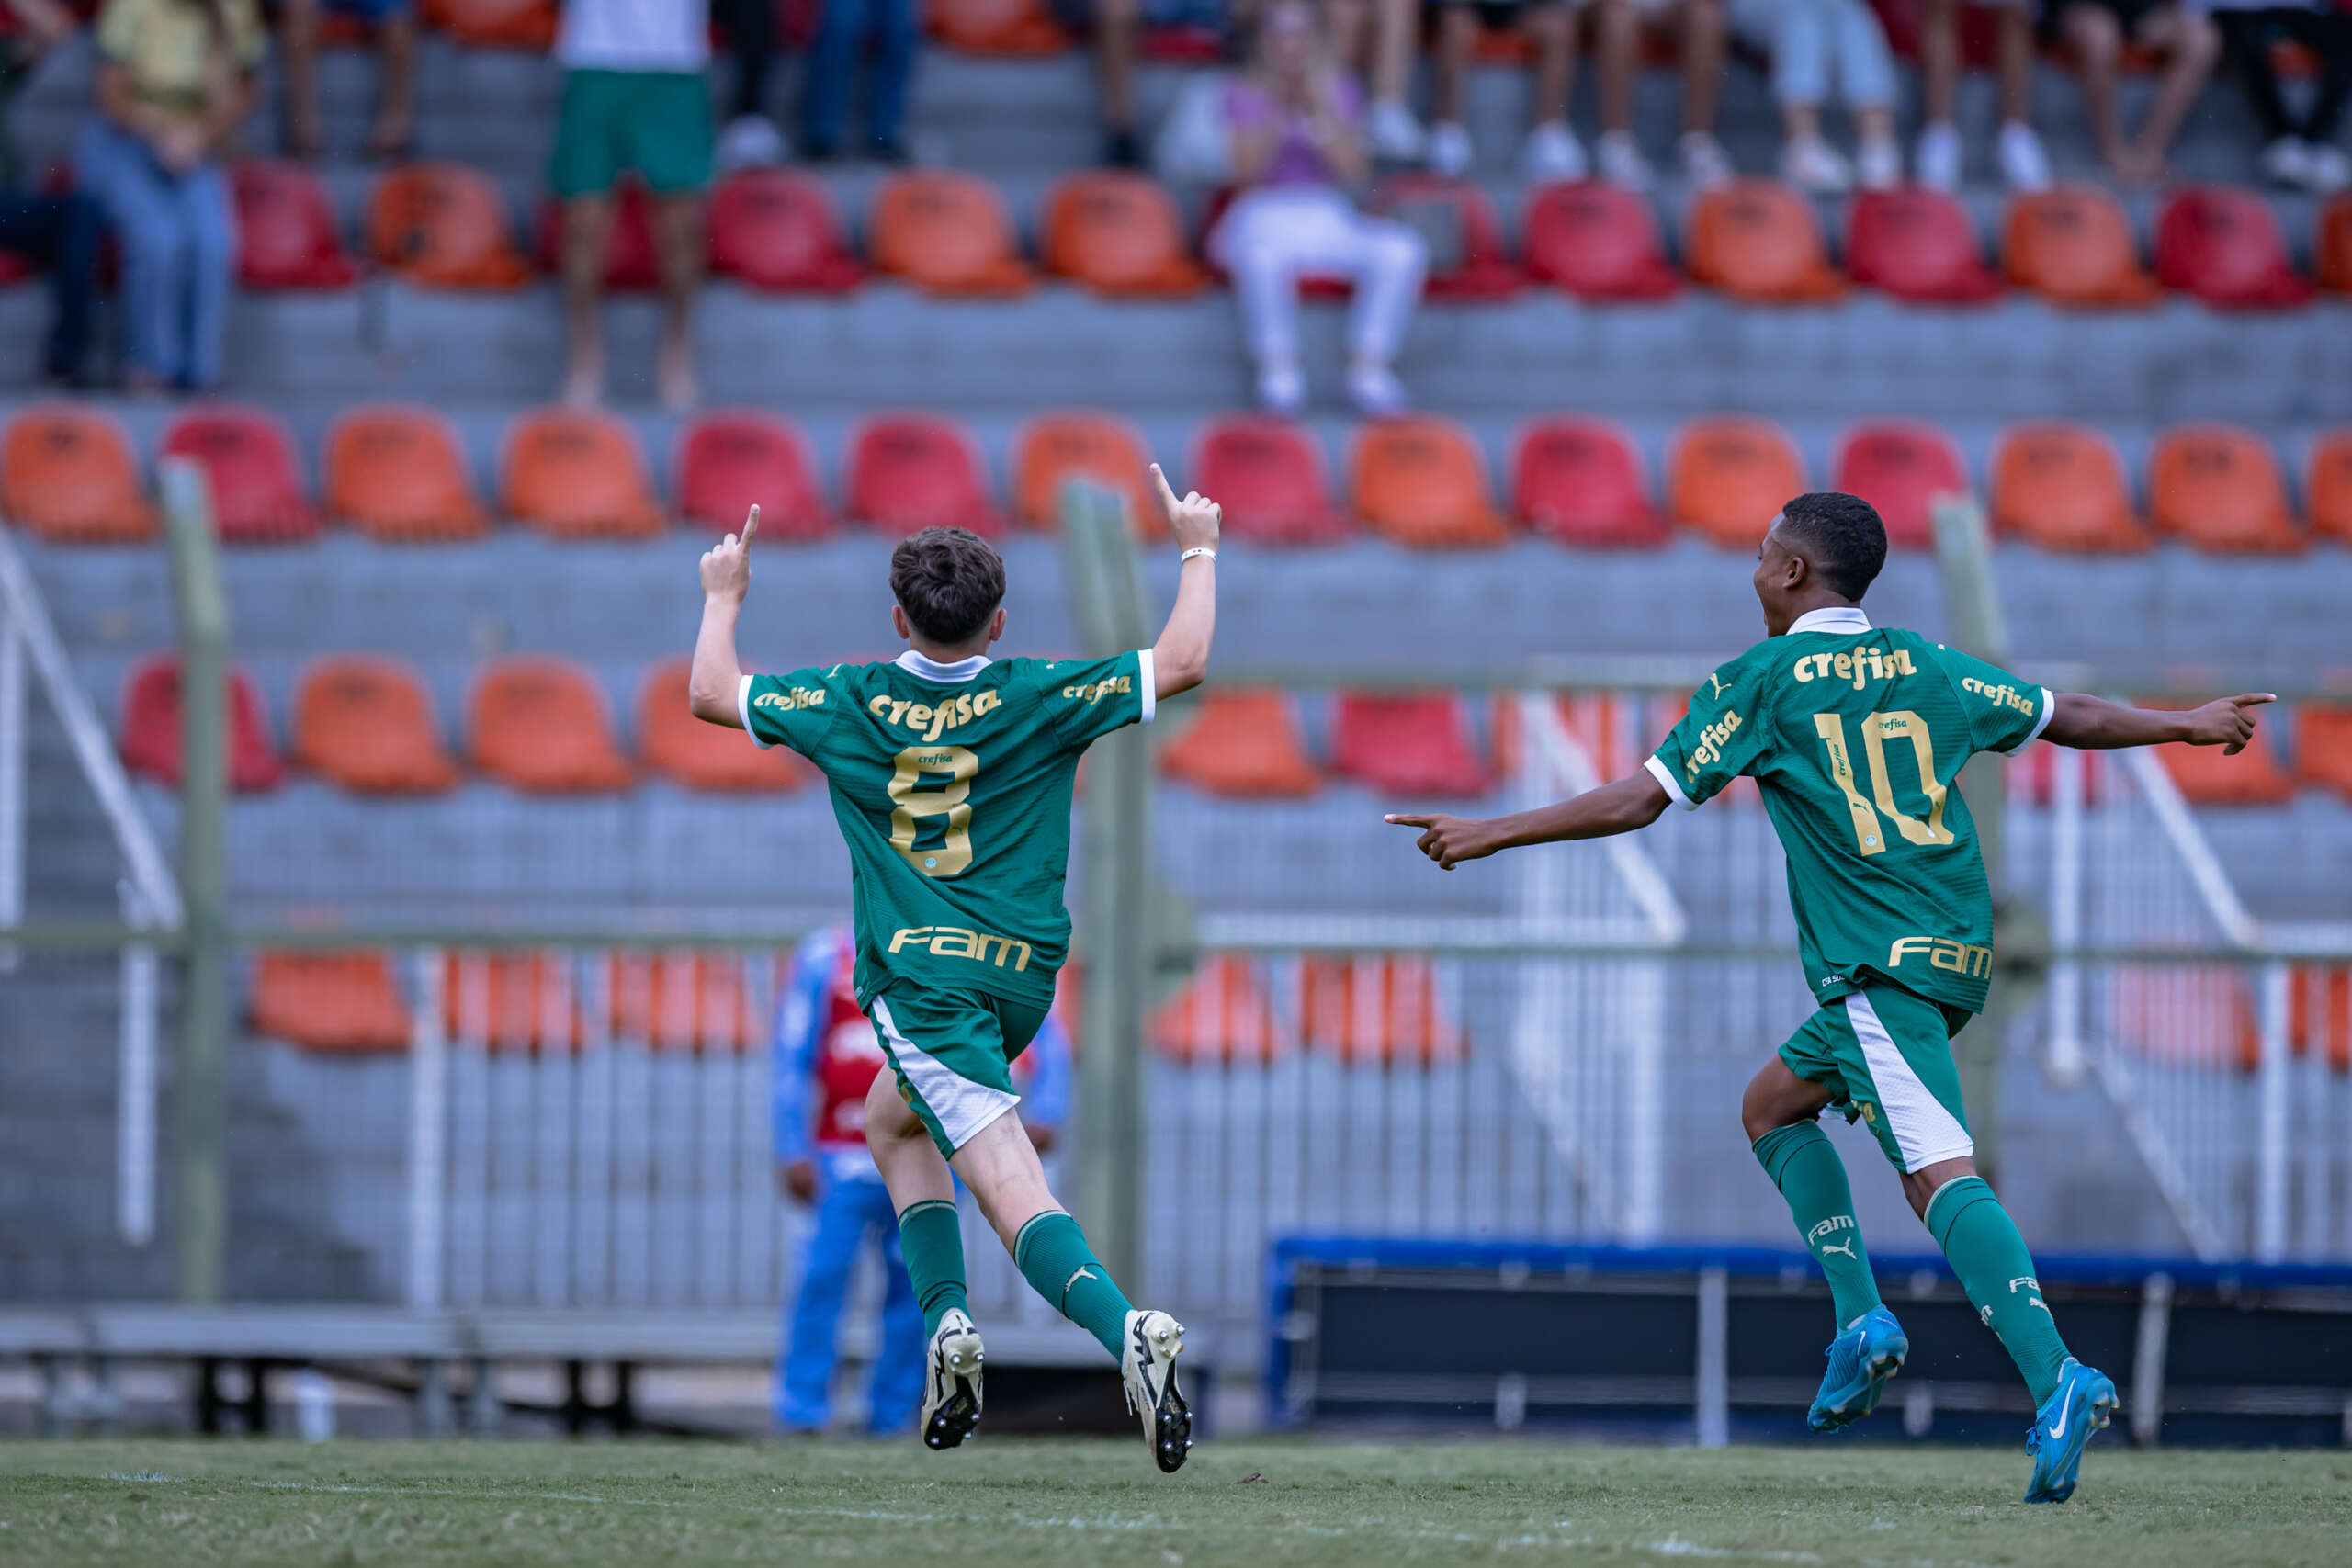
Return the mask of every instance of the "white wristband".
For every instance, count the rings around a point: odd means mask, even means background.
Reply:
[[[1197,558],[1205,558],[1214,561],[1217,555],[1216,548],[1209,547],[1195,547],[1182,551],[1180,557],[1180,563]]]

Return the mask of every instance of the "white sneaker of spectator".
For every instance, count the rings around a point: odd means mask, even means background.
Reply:
[[[1439,122],[1429,129],[1427,151],[1428,166],[1435,173],[1449,177],[1457,177],[1467,173],[1473,160],[1474,149],[1467,129],[1458,122]]]
[[[2263,148],[2259,156],[2259,168],[2265,178],[2274,185],[2299,189],[2307,187],[2311,179],[2313,148],[2299,137],[2286,136],[2271,141]]]
[[[1589,166],[1585,150],[1568,125],[1560,121],[1547,121],[1532,129],[1521,152],[1524,176],[1531,181],[1580,181],[1587,176]]]
[[[1962,145],[1957,127],[1948,121],[1936,121],[1923,127],[1916,142],[1914,161],[1916,181],[1923,186],[1946,192],[1956,190],[1962,179]]]
[[[1357,409],[1367,416],[1384,416],[1402,412],[1408,405],[1408,397],[1402,384],[1386,365],[1370,361],[1358,361],[1351,365],[1348,376],[1349,393]]]
[[[1366,139],[1374,157],[1382,160],[1407,163],[1421,161],[1427,151],[1428,136],[1406,105],[1391,98],[1371,104],[1366,120]]]
[[[2017,120],[2004,122],[1996,138],[1996,157],[2006,184],[2011,191],[2032,192],[2047,189],[2052,183],[2052,170],[2041,140],[2030,124]]]
[[[2305,188],[2314,195],[2330,196],[2352,186],[2352,157],[2333,144],[2308,144],[2310,152]]]
[[[1637,193],[1649,190],[1654,183],[1654,172],[1632,131],[1622,130],[1605,130],[1596,143],[1596,156],[1600,177],[1609,184]]]
[[[1679,140],[1679,153],[1684,176],[1694,188],[1703,190],[1728,183],[1736,178],[1736,168],[1724,145],[1711,133],[1702,130],[1684,132]]]
[[[733,118],[723,129],[715,146],[715,161],[720,171],[780,164],[788,160],[789,148],[775,123],[763,115],[751,114]]]
[[[1890,190],[1901,185],[1904,176],[1900,146],[1891,135],[1864,139],[1856,150],[1856,181],[1862,189],[1872,191]]]
[[[1306,400],[1306,383],[1300,367],[1293,362],[1269,362],[1261,367],[1257,379],[1257,394],[1261,406],[1276,414],[1292,415],[1299,412]]]
[[[1815,195],[1838,195],[1851,188],[1854,175],[1847,161],[1819,136],[1791,139],[1783,148],[1781,160],[1782,177],[1790,183]]]

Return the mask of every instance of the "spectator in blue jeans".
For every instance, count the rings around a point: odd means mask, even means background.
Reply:
[[[226,316],[235,250],[235,220],[220,152],[254,106],[266,38],[255,0],[107,0],[97,20],[96,112],[84,126],[76,155],[80,178],[105,209],[121,241],[127,389],[137,394],[212,389],[221,379]]]
[[[70,387],[81,384],[90,337],[96,263],[103,220],[95,201],[75,192],[44,196],[23,188],[22,173],[7,135],[7,114],[16,84],[49,50],[73,34],[74,18],[55,0],[0,0],[0,7],[19,24],[15,37],[0,41],[0,249],[50,265],[53,310],[43,355],[43,374],[51,383]]]
[[[824,0],[818,31],[808,51],[802,112],[802,150],[810,160],[825,160],[842,154],[851,82],[872,38],[866,85],[864,154],[887,164],[907,162],[901,124],[917,47],[916,0]]]

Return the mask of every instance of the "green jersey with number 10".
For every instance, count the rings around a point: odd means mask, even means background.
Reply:
[[[1681,807],[1695,808],[1743,773],[1755,777],[1787,858],[1787,879],[1807,982],[1822,1002],[1883,977],[1935,1001],[1975,1012],[1984,1008],[1993,964],[1990,894],[1967,804],[1953,784],[1964,762],[1977,750],[2020,751],[2048,726],[2052,694],[1985,662],[1905,630],[1873,629],[1859,609],[1816,610],[1717,670],[1646,766]]]
[[[1042,1008],[1050,1005],[1071,928],[1064,899],[1075,769],[1086,746],[1103,734],[1155,715],[1153,659],[1148,649],[1092,661],[976,658],[944,665],[910,651],[898,660],[745,677],[739,697],[743,726],[759,745],[786,744],[822,771],[852,861],[856,993],[862,1005],[894,979],[941,989],[978,990]]]

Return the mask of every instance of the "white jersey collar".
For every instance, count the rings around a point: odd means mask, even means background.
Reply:
[[[973,655],[960,660],[944,663],[932,660],[910,648],[894,660],[899,667],[920,678],[944,683],[962,683],[972,680],[991,662],[986,655]]]
[[[1790,634],[1815,632],[1842,635],[1867,633],[1872,629],[1867,615],[1859,606],[1833,606],[1816,609],[1801,615],[1788,628]]]

